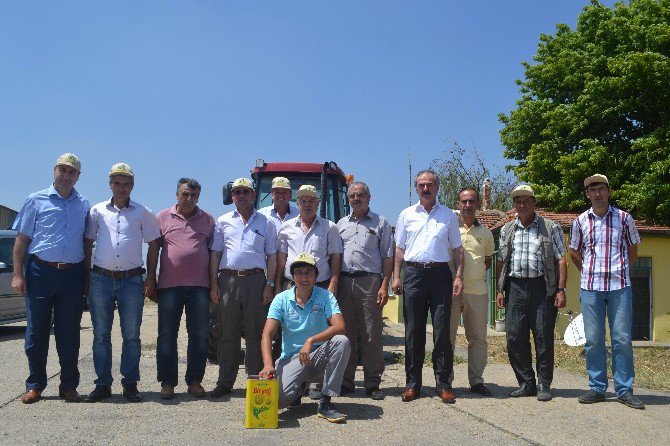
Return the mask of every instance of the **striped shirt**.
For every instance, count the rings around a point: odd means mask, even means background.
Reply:
[[[640,243],[640,237],[632,216],[628,213],[611,205],[604,217],[600,218],[594,213],[592,208],[580,215],[572,224],[570,248],[582,254],[582,261],[581,288],[586,290],[603,291],[618,290],[631,285],[629,271],[628,247]]]
[[[534,278],[541,277],[544,269],[544,260],[543,256],[538,223],[538,216],[536,215],[532,223],[525,228],[518,218],[513,226],[514,232],[514,237],[512,243],[512,252],[510,258],[509,276],[519,278]],[[555,222],[551,231],[551,236],[554,247],[555,260],[557,261],[565,255],[566,251],[563,232],[560,226]],[[505,239],[504,226],[500,234],[500,240]],[[499,261],[504,261],[500,257]]]

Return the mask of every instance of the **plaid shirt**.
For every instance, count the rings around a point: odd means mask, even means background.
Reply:
[[[509,276],[519,278],[536,278],[541,276],[544,269],[544,261],[539,232],[538,219],[537,214],[532,223],[525,228],[518,218],[514,225],[514,237],[512,243],[512,250],[510,261]],[[563,231],[557,223],[553,224],[551,232],[551,236],[554,246],[555,260],[557,261],[565,255],[566,251]],[[505,239],[504,228],[501,228],[500,240]],[[500,257],[499,261],[504,261]]]
[[[580,215],[572,224],[570,248],[582,254],[581,288],[587,290],[603,291],[618,290],[630,285],[628,247],[640,242],[640,237],[631,214],[614,207],[610,206],[604,217],[600,218],[593,212],[592,208]]]

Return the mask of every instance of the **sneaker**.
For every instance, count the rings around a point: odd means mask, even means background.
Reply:
[[[342,422],[346,420],[346,415],[339,413],[335,408],[334,404],[329,401],[321,401],[318,406],[317,413],[318,417],[323,418],[333,423],[338,423]]]
[[[355,388],[342,386],[340,390],[340,396],[351,394],[355,393]]]
[[[383,400],[385,397],[384,393],[378,388],[380,387],[372,387],[374,388],[366,389],[365,391],[366,395],[372,399],[373,400]]]
[[[635,397],[631,391],[625,393],[617,398],[620,403],[624,404],[629,407],[636,409],[645,409],[645,406],[639,398]]]
[[[163,385],[161,388],[160,394],[160,398],[164,400],[170,400],[174,398],[174,386],[168,385]]]
[[[578,397],[578,402],[582,404],[591,404],[606,401],[605,395],[597,391],[593,390],[589,390],[588,392]]]
[[[135,384],[123,385],[123,395],[127,401],[135,403],[141,401],[142,397],[138,390],[136,382]]]
[[[322,398],[322,394],[321,390],[313,389],[309,389],[308,391],[308,395],[311,400],[319,400]]]

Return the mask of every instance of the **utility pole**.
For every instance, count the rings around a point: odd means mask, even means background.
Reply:
[[[412,172],[411,151],[411,146],[408,147],[408,152],[409,172],[409,206],[413,205],[412,204],[412,195],[413,191],[412,182]]]

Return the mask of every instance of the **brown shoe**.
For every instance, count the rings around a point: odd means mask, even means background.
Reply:
[[[165,385],[161,387],[160,396],[160,398],[166,400],[170,400],[174,398],[174,386],[166,385]]]
[[[188,387],[188,393],[189,393],[195,397],[200,398],[206,396],[206,392],[200,382],[192,382]]]
[[[407,388],[401,393],[401,398],[403,402],[408,402],[412,401],[416,399],[420,396],[420,392],[419,389],[413,388]]]
[[[40,400],[41,396],[41,392],[36,390],[27,390],[20,398],[20,400],[25,404],[31,404],[36,402]]]
[[[451,404],[455,403],[455,396],[452,390],[450,389],[444,389],[437,392],[438,396],[439,396],[443,403]]]
[[[59,397],[64,399],[69,402],[77,403],[82,401],[82,398],[75,389],[69,389],[65,390],[60,390],[59,393]]]

